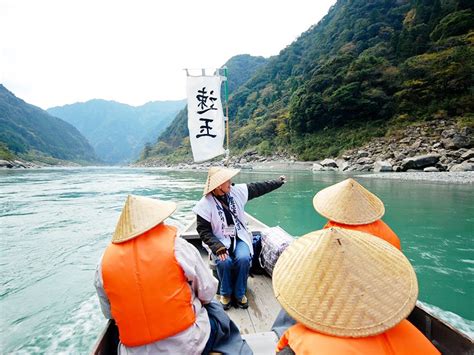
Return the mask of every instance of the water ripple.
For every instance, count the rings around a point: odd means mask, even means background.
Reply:
[[[72,168],[68,169],[46,169],[0,172],[0,269],[2,276],[0,292],[0,330],[3,352],[24,354],[63,353],[87,353],[105,322],[98,307],[93,284],[94,271],[99,258],[110,240],[127,194],[139,194],[178,202],[178,209],[167,221],[182,230],[195,217],[191,209],[201,197],[205,172],[117,168]],[[466,318],[474,317],[472,306],[474,237],[472,222],[474,193],[472,188],[444,186],[419,183],[415,185],[405,182],[371,180],[364,183],[368,188],[382,198],[386,206],[385,220],[400,237],[403,250],[415,267],[420,286],[420,298],[432,304],[465,316],[446,314],[456,326],[467,327],[471,324]],[[314,211],[311,200],[316,192],[347,177],[336,174],[322,176],[305,172],[286,172],[289,183],[275,192],[249,202],[247,210],[269,225],[280,225],[294,235],[302,235],[321,228],[326,221]],[[235,182],[260,181],[278,176],[280,172],[243,172],[236,177]]]

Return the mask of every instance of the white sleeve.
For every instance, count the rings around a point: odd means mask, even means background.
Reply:
[[[203,304],[209,303],[214,297],[217,291],[218,281],[213,277],[210,269],[205,264],[198,250],[192,245],[185,240],[179,237],[176,237],[175,244],[175,255],[178,262],[182,267],[187,279],[191,283],[191,287],[195,295],[200,299]]]
[[[246,204],[248,200],[248,188],[247,184],[238,184],[232,187],[232,191],[237,197],[238,195],[239,200],[243,202],[243,204]]]
[[[101,265],[102,263],[102,256],[96,268],[95,275],[94,283],[99,300],[100,306],[103,314],[106,319],[112,319],[111,311],[110,302],[106,294],[103,286],[102,269]]]
[[[195,214],[200,216],[206,220],[206,221],[211,222],[211,209],[209,203],[209,202],[206,196],[204,196],[194,207],[192,210]]]

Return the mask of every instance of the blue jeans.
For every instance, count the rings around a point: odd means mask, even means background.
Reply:
[[[208,312],[211,330],[209,339],[202,353],[204,355],[208,355],[210,351],[225,354],[248,355],[252,355],[253,353],[246,341],[242,339],[240,332],[236,325],[229,317],[227,313],[223,310],[222,306],[215,301],[212,301],[204,306]]]
[[[234,251],[229,251],[229,255],[225,261],[217,259],[217,271],[220,281],[220,294],[229,297],[233,295],[237,300],[241,300],[244,295],[245,295],[247,287],[247,278],[248,278],[251,261],[250,252],[249,248],[245,242],[238,238],[236,238],[236,246]]]
[[[210,325],[210,335],[208,340],[202,353],[206,355],[213,350],[213,348],[215,341],[217,337],[218,327],[215,319],[211,317],[209,317]]]

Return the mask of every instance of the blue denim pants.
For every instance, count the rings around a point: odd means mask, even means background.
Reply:
[[[208,313],[211,329],[210,336],[206,345],[202,353],[204,355],[208,355],[210,351],[217,353],[224,354],[247,355],[252,355],[253,353],[249,346],[244,339],[242,339],[239,329],[224,310],[220,304],[213,300],[208,304],[204,305]]]
[[[246,243],[240,239],[236,237],[236,246],[234,251],[229,251],[229,255],[225,261],[217,260],[217,271],[220,281],[220,294],[226,296],[233,296],[240,301],[245,294],[247,289],[247,282],[251,261],[250,250]]]

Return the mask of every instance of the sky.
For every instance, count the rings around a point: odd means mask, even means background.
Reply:
[[[184,99],[186,95],[186,79],[185,68],[195,69],[206,68],[210,71],[221,66],[234,55],[243,54],[268,57],[277,54],[323,17],[336,0],[243,0],[235,1],[209,0],[0,0],[0,82],[18,97],[44,109],[99,98],[138,106],[150,101]],[[200,71],[191,71],[194,75]]]

